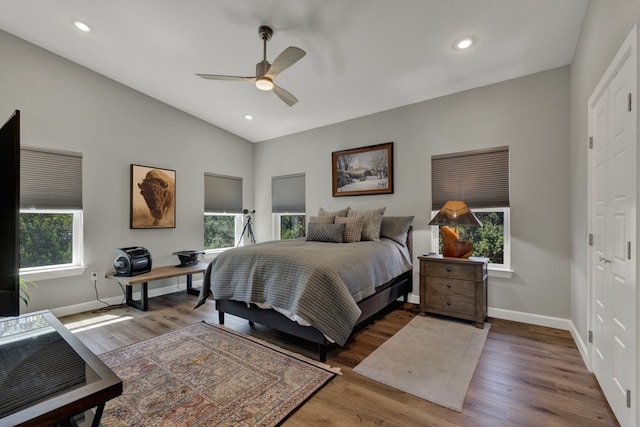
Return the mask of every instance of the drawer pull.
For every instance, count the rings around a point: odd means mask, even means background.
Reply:
[[[449,306],[451,305],[451,301],[449,299],[446,304]]]
[[[446,286],[448,287],[446,288],[451,288],[451,284],[449,283],[448,282]]]
[[[447,273],[448,272],[451,272],[452,271],[451,268],[446,268]]]

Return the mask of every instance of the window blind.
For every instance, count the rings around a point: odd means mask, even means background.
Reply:
[[[272,213],[285,213],[289,212],[296,213],[302,213],[306,212],[305,195],[305,174],[295,174],[291,175],[272,177]]]
[[[464,200],[470,208],[509,207],[509,146],[503,146],[494,148],[433,156],[431,160],[432,172],[432,210],[438,210],[449,200]]]
[[[82,155],[78,153],[45,150],[45,149],[22,147],[21,151],[20,168],[20,208],[25,209],[69,209],[82,210]]]
[[[205,212],[214,213],[228,213],[235,214],[242,213],[243,209],[242,204],[242,178],[216,175],[205,173],[204,177],[205,207]]]

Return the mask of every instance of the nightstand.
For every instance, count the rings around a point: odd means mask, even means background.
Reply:
[[[439,255],[419,256],[420,264],[420,314],[424,316],[428,313],[444,315],[462,319],[474,321],[477,328],[484,328],[484,322],[487,317],[487,296],[488,258],[471,257],[467,259],[449,258]]]

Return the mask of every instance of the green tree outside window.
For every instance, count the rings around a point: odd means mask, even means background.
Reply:
[[[57,213],[20,213],[19,217],[20,229],[20,268],[38,267],[52,265],[71,264],[73,260],[73,214]]]
[[[293,239],[298,238],[306,236],[305,219],[305,215],[280,215],[280,240]]]

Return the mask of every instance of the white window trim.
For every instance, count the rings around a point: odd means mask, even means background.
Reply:
[[[504,216],[504,235],[503,264],[497,264],[489,263],[489,277],[506,278],[510,278],[514,272],[511,268],[511,243],[510,220],[510,208],[506,207],[504,208],[474,208],[473,212],[502,212]],[[435,251],[439,246],[440,235],[438,226],[432,226],[431,239],[431,247]],[[438,211],[432,211],[431,217],[435,216]]]
[[[57,214],[73,214],[73,225],[72,262],[68,264],[64,264],[24,268],[20,268],[20,277],[25,280],[37,282],[36,281],[83,275],[87,267],[83,265],[84,253],[83,222],[83,210],[52,210],[20,209],[20,213]]]
[[[272,229],[272,240],[281,240],[280,235],[281,237],[281,216],[291,216],[304,215],[306,219],[306,212],[286,212],[284,213],[272,213],[272,222],[273,220]]]
[[[225,248],[207,249],[204,250],[204,259],[210,259],[215,258],[219,254],[227,250],[232,248],[237,244],[241,234],[243,230],[244,224],[243,222],[244,218],[243,214],[237,214],[222,212],[223,213],[215,212],[205,212],[204,215],[207,216],[235,216],[234,246],[226,247]]]

